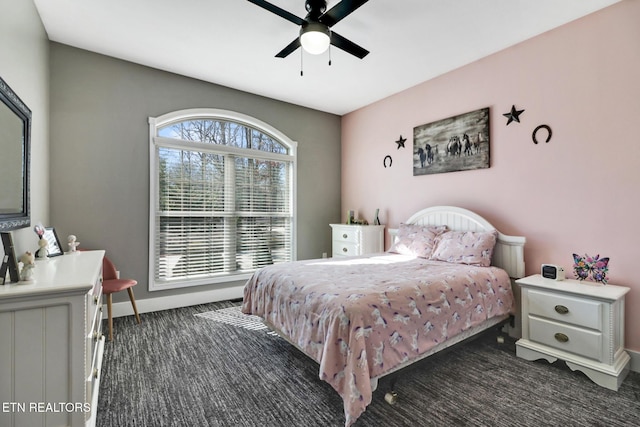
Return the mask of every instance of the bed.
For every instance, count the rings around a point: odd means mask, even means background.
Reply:
[[[478,214],[458,207],[439,206],[420,210],[397,228],[389,230],[393,243],[388,252],[351,257],[297,261],[269,266],[257,271],[245,285],[242,312],[260,316],[268,326],[319,364],[319,377],[330,384],[344,400],[345,426],[353,424],[370,403],[379,379],[503,322],[513,314],[515,309],[511,279],[524,277],[524,237],[504,235]]]

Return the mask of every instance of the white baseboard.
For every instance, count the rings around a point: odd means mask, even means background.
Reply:
[[[630,369],[631,371],[640,373],[640,352],[636,351],[628,350],[629,349],[625,350],[627,351],[631,358]]]
[[[136,300],[136,305],[139,313],[145,313],[177,308],[219,301],[236,299],[243,297],[243,293],[244,285],[240,285],[213,290],[160,297]],[[112,317],[118,317],[129,316],[133,315],[133,309],[130,301],[112,303]],[[103,319],[107,318],[108,314],[105,301],[103,312]]]

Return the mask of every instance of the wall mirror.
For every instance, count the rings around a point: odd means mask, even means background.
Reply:
[[[11,89],[1,77],[0,80],[0,231],[7,231],[30,226],[30,195],[29,182],[31,111]]]

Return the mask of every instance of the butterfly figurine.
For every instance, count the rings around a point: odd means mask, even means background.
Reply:
[[[574,264],[573,268],[575,276],[580,280],[584,280],[591,276],[592,280],[599,282],[603,284],[607,284],[607,280],[606,276],[608,269],[609,257],[600,258],[600,255],[593,256],[585,255],[584,257],[573,253]]]
[[[600,282],[607,285],[607,280],[606,276],[608,269],[609,257],[599,258],[599,255],[596,255],[593,259],[591,265],[591,276],[594,281]]]
[[[586,262],[585,257],[580,256],[574,253],[573,255],[574,263],[573,270],[576,277],[581,281],[589,277],[589,267]]]

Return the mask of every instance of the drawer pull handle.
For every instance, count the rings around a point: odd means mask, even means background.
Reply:
[[[555,307],[555,311],[560,314],[567,314],[569,313],[569,309],[565,306],[561,305],[556,305]]]
[[[349,238],[348,237],[348,235],[347,234],[343,234],[342,238],[343,237],[345,239]]]
[[[93,377],[97,379],[99,375],[99,370],[96,368],[94,368],[93,373]]]
[[[565,334],[561,333],[555,333],[554,337],[555,337],[556,340],[560,342],[565,343],[569,341],[569,337]]]
[[[97,296],[95,296],[93,297],[94,305],[97,305],[99,300],[99,297]]]
[[[344,251],[346,253],[348,250],[345,246],[343,249],[343,253]]]

